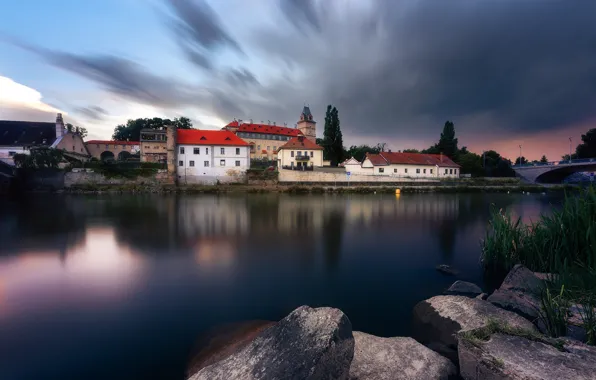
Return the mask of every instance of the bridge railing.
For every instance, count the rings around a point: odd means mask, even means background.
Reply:
[[[548,162],[544,163],[539,162],[537,163],[531,163],[521,164],[523,165],[516,164],[512,166],[513,168],[534,167],[547,166],[570,165],[570,164],[585,163],[596,162],[596,158],[586,158],[584,159],[564,160]]]

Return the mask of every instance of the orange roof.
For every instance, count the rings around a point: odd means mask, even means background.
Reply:
[[[299,129],[263,124],[259,124],[245,123],[241,124],[237,121],[233,121],[229,123],[223,128],[230,127],[238,128],[239,133],[240,132],[258,133],[290,136],[298,136],[303,134]]]
[[[279,150],[284,149],[302,149],[319,150],[323,150],[323,148],[319,146],[314,142],[309,139],[302,136],[298,136],[291,139],[285,144],[280,147],[279,146]]]
[[[126,141],[106,140],[89,140],[91,141],[86,141],[85,144],[107,144],[126,145],[137,145],[141,144],[137,141]]]
[[[434,154],[411,153],[391,152],[382,152],[378,154],[373,154],[367,153],[366,158],[369,159],[374,166],[381,166],[393,164],[402,164],[425,165],[445,167],[459,167],[459,165],[454,162],[446,155]]]
[[[233,133],[229,131],[213,130],[182,129],[181,129],[177,129],[177,143],[180,144],[203,145],[221,145],[244,146],[250,145],[238,137]]]

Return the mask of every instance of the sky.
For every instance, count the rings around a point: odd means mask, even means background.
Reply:
[[[89,129],[89,139],[109,139],[115,126],[138,117],[189,117],[196,128],[219,129],[235,118],[295,126],[303,106],[309,105],[317,122],[317,136],[322,137],[326,106],[331,103],[338,108],[345,145],[386,143],[389,149],[426,148],[437,141],[445,121],[453,120],[460,145],[478,153],[491,148],[514,160],[521,153],[529,159],[538,159],[544,154],[552,161],[569,152],[569,137],[574,150],[582,135],[596,124],[596,1],[523,0],[169,0],[112,0],[90,1],[68,0],[0,0],[0,120],[54,121],[56,112],[63,112],[66,121]]]

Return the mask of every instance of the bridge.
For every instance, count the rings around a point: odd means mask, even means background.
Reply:
[[[529,163],[521,165],[514,165],[513,168],[517,175],[518,176],[527,181],[533,183],[560,183],[565,178],[571,174],[578,172],[592,172],[596,171],[596,158],[590,158],[588,159],[583,159],[567,160],[543,163]]]

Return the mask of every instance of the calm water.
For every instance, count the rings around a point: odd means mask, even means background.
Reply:
[[[455,279],[441,275],[433,267],[444,262],[461,271],[461,279],[483,284],[479,261],[479,242],[485,231],[491,203],[508,208],[528,221],[549,210],[561,199],[542,195],[500,194],[422,195],[305,196],[271,195],[215,196],[42,196],[21,203],[0,201],[0,379],[83,379],[183,378],[186,360],[199,333],[222,323],[256,319],[278,320],[300,305],[340,307],[350,318],[355,329],[383,336],[409,335],[411,308],[419,301],[442,292]]]

